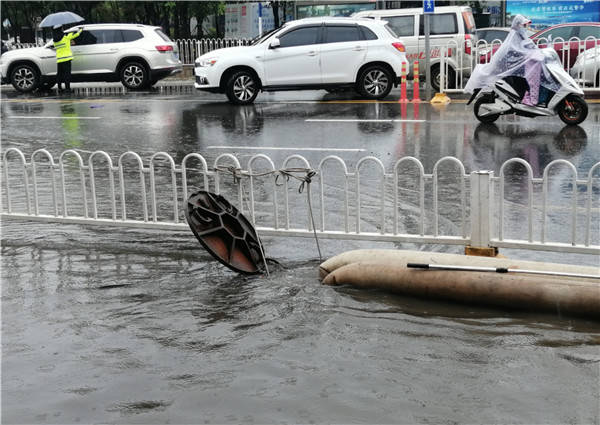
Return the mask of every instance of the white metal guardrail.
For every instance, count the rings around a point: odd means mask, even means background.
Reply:
[[[180,59],[184,65],[190,65],[194,64],[195,59],[204,54],[213,50],[230,47],[245,46],[250,44],[251,39],[241,38],[243,39],[212,39],[205,38],[201,39],[179,39],[175,40],[179,50]]]
[[[290,174],[298,173],[301,178],[314,166],[301,155],[288,156],[278,168],[271,158],[262,154],[253,155],[244,168],[233,154],[221,154],[211,164],[200,154],[190,153],[177,162],[166,152],[155,153],[144,160],[135,152],[125,152],[114,162],[112,157],[103,151],[92,152],[85,160],[76,150],[66,150],[57,159],[45,149],[36,150],[28,160],[19,149],[9,148],[3,154],[2,218],[157,229],[188,230],[184,217],[187,197],[196,190],[203,189],[221,193],[249,217],[262,235],[313,237],[312,216],[319,238],[465,245],[600,254],[600,194],[600,162],[595,164],[585,176],[579,176],[575,166],[564,159],[549,163],[541,177],[535,177],[530,165],[522,159],[510,159],[502,165],[497,178],[491,171],[474,171],[467,174],[462,163],[454,157],[445,157],[436,162],[431,173],[426,173],[422,163],[414,157],[401,158],[388,170],[382,161],[374,157],[362,157],[352,168],[338,156],[326,156],[315,166],[311,190],[298,191],[298,182],[289,179]]]

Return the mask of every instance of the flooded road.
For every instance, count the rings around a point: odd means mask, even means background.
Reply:
[[[314,239],[267,238],[266,253],[283,264],[268,277],[239,277],[212,260],[190,233],[2,221],[2,423],[10,423],[406,423],[598,423],[600,419],[600,324],[586,320],[427,301],[377,292],[319,285]],[[584,174],[600,157],[600,106],[591,103],[589,119],[580,127],[566,128],[556,120],[501,119],[496,126],[481,126],[464,104],[454,103],[443,111],[409,105],[405,111],[396,102],[362,103],[321,93],[262,95],[254,106],[234,107],[206,96],[150,94],[89,98],[17,98],[2,94],[2,150],[16,146],[27,155],[42,147],[56,156],[72,147],[83,153],[100,149],[115,157],[130,149],[145,157],[162,150],[179,159],[193,151],[212,159],[223,152],[234,152],[241,158],[264,152],[277,162],[296,152],[315,162],[332,153],[351,163],[371,154],[389,166],[407,154],[421,159],[428,173],[438,159],[451,154],[471,169],[498,170],[504,160],[517,156],[530,162],[537,176],[553,159],[568,159]],[[321,240],[324,257],[358,247],[414,248],[410,245]],[[597,257],[521,251],[518,258],[598,265]],[[427,250],[458,252],[458,247],[422,246]]]

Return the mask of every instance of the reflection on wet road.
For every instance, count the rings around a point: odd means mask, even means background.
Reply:
[[[243,278],[224,269],[204,252],[192,234],[32,223],[2,222],[2,403],[3,423],[85,423],[108,422],[145,423],[267,423],[284,422],[453,423],[457,422],[598,423],[600,326],[584,320],[514,312],[427,301],[374,292],[319,285],[314,240],[272,238],[266,241],[267,254],[284,265],[267,277]],[[192,96],[135,95],[107,98],[2,98],[2,150],[16,146],[27,154],[44,147],[56,156],[67,148],[87,153],[102,149],[115,158],[129,149],[146,158],[161,150],[180,161],[188,152],[199,152],[209,160],[229,151],[246,161],[255,153],[266,153],[278,164],[297,151],[313,164],[334,153],[350,163],[371,154],[389,167],[399,158],[410,155],[421,159],[428,173],[442,156],[456,156],[469,170],[486,169],[497,171],[504,161],[515,156],[529,161],[537,177],[554,159],[568,159],[584,175],[600,157],[600,105],[590,104],[590,115],[581,127],[566,127],[556,120],[503,118],[495,125],[480,125],[465,104],[452,104],[444,110],[394,103],[354,103],[340,96],[264,95],[256,105],[239,107]],[[356,247],[394,247],[363,242],[321,241],[326,257]],[[562,254],[518,253],[522,258],[561,261]],[[425,249],[455,252],[458,248],[428,245]],[[595,264],[589,257],[569,257],[569,261]]]
[[[323,96],[320,100],[285,101],[273,96],[273,101],[235,108],[224,102],[200,102],[194,97],[135,96],[89,99],[82,98],[34,100],[5,99],[2,105],[3,147],[23,147],[27,154],[42,146],[55,154],[73,146],[74,139],[79,139],[82,151],[104,150],[115,157],[128,149],[145,155],[163,150],[178,159],[191,152],[198,152],[210,158],[226,151],[248,156],[263,151],[283,159],[299,150],[307,159],[321,158],[331,152],[350,160],[372,154],[388,164],[408,155],[420,158],[429,173],[433,164],[443,156],[454,156],[472,168],[497,170],[503,161],[512,157],[521,157],[541,167],[554,159],[567,158],[585,173],[585,163],[600,157],[598,145],[589,141],[600,139],[600,107],[590,103],[590,115],[582,126],[568,127],[553,119],[524,119],[507,117],[492,125],[481,124],[473,117],[471,108],[462,103],[449,105],[445,110],[437,111],[428,105],[388,103],[360,103],[345,100],[330,104],[332,95]]]

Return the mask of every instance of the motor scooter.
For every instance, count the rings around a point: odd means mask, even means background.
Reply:
[[[491,123],[497,120],[500,115],[514,114],[527,117],[550,116],[558,115],[563,122],[569,125],[577,125],[584,121],[588,113],[588,107],[583,97],[583,91],[574,80],[564,69],[555,50],[551,48],[540,49],[544,55],[544,65],[560,87],[556,92],[540,87],[540,98],[545,98],[542,104],[532,106],[521,103],[530,86],[525,78],[517,76],[507,76],[495,82],[493,86],[481,89],[475,89],[467,104],[471,104],[474,100],[474,112],[477,119],[485,123]]]

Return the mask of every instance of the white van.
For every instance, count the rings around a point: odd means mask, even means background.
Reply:
[[[432,85],[435,90],[439,90],[440,82],[440,60],[441,52],[445,51],[447,56],[448,70],[446,81],[446,88],[460,88],[466,81],[475,65],[475,48],[477,41],[476,28],[471,8],[467,6],[443,6],[435,8],[435,13],[430,15],[430,60]],[[409,68],[409,76],[413,70],[412,64],[415,60],[419,61],[421,82],[425,78],[425,40],[422,8],[410,8],[408,9],[396,9],[361,11],[352,16],[359,17],[385,20],[404,44],[406,48],[406,56],[411,64]]]

